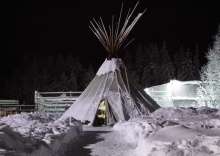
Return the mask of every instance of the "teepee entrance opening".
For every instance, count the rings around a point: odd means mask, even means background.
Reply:
[[[118,120],[118,118],[116,114],[111,107],[108,102],[107,99],[101,101],[97,110],[93,125],[94,126],[113,126]]]
[[[95,119],[93,125],[96,126],[106,126],[106,106],[107,100],[102,100],[99,105],[96,113]]]

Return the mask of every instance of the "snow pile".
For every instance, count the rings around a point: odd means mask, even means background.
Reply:
[[[154,156],[159,156],[163,155],[172,156],[186,156],[190,155],[195,156],[205,156],[216,155],[220,155],[220,137],[218,136],[214,136],[210,137],[210,136],[194,134],[195,136],[191,138],[187,139],[181,139],[177,137],[175,141],[165,141],[157,140],[153,141],[150,139],[143,139],[141,140],[146,142],[144,143],[143,143],[136,148],[136,153],[141,156],[147,156],[145,155]],[[187,135],[188,134],[182,136],[188,137]],[[193,136],[192,132],[190,135]]]
[[[100,75],[111,72],[115,72],[116,70],[120,70],[120,68],[126,68],[121,59],[112,58],[111,60],[107,60],[107,58],[99,69],[97,73],[95,74],[99,76],[100,76]]]
[[[120,122],[116,124],[113,128],[124,136],[128,142],[136,144],[136,155],[141,156],[159,156],[163,155],[170,156],[186,156],[190,155],[195,156],[199,155],[203,156],[210,155],[220,155],[220,118],[218,114],[218,110],[205,107],[201,107],[197,109],[189,108],[184,108],[174,107],[172,108],[161,108],[157,110],[149,116],[143,116],[132,119],[126,122]]]
[[[195,110],[199,113],[197,114],[215,114],[215,116],[218,110],[216,109],[211,108],[203,106],[198,108]]]
[[[173,107],[163,107],[159,109],[158,109],[150,115],[152,117],[158,120],[168,120],[177,121],[189,116],[194,116],[198,114],[195,109],[191,108],[187,108]]]
[[[148,130],[147,129],[147,128],[145,129],[145,127],[142,123],[136,122],[122,122],[122,121],[118,123],[114,126],[114,129],[117,131],[123,131],[124,133],[123,132],[124,137],[127,142],[136,142],[139,140],[137,140],[140,134],[145,130]],[[149,130],[151,130],[150,126],[148,126]],[[134,128],[129,128],[132,127]]]
[[[74,141],[82,130],[82,124],[74,119],[69,117],[66,121],[61,120],[57,120],[60,116],[60,114],[44,113],[35,112],[33,113],[26,113],[11,115],[0,119],[0,153],[5,155],[9,154],[24,155],[60,155],[70,142]]]

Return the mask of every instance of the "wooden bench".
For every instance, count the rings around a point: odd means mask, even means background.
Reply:
[[[19,101],[17,100],[0,100],[0,117],[3,117],[8,115],[17,114],[23,112],[32,112],[36,111],[35,106],[36,105],[29,105],[23,104],[19,104]]]
[[[17,114],[18,112],[19,105],[19,101],[17,100],[0,100],[0,117],[3,117],[8,115]]]
[[[10,107],[8,108],[0,108],[0,117],[2,117],[10,115],[17,114],[18,113],[18,109],[15,107]]]

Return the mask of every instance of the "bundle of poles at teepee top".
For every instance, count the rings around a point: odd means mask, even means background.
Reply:
[[[109,32],[107,32],[107,29],[106,29],[102,19],[100,16],[100,21],[96,21],[93,17],[93,21],[90,21],[91,26],[88,26],[100,41],[106,50],[108,51],[109,55],[108,59],[110,59],[117,56],[119,49],[123,49],[129,45],[134,39],[133,39],[127,43],[123,48],[122,45],[132,29],[137,22],[146,10],[146,8],[141,14],[140,12],[132,22],[129,22],[129,21],[137,6],[139,2],[137,2],[135,6],[131,12],[131,8],[129,9],[125,20],[123,25],[121,27],[121,19],[123,7],[123,2],[122,4],[119,17],[118,22],[114,23],[114,14],[112,17],[112,23],[108,27]]]

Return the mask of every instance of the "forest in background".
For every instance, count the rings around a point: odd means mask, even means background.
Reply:
[[[73,57],[70,53],[67,57],[61,54],[55,56],[53,55],[47,56],[49,55],[42,56],[37,54],[33,56],[26,55],[10,76],[1,77],[4,83],[0,91],[2,99],[17,99],[23,104],[33,104],[34,100],[34,91],[36,90],[41,92],[62,91],[83,91],[94,77],[96,72],[91,64],[85,67],[81,62],[79,58]],[[167,48],[165,40],[161,46],[154,43],[148,44],[139,44],[135,51],[131,50],[127,50],[122,58],[129,72],[141,86],[143,88],[154,86],[169,82],[172,79],[176,79],[181,81],[196,80],[200,80],[199,46],[195,44],[195,49],[184,49],[182,46],[175,54],[171,56]]]

